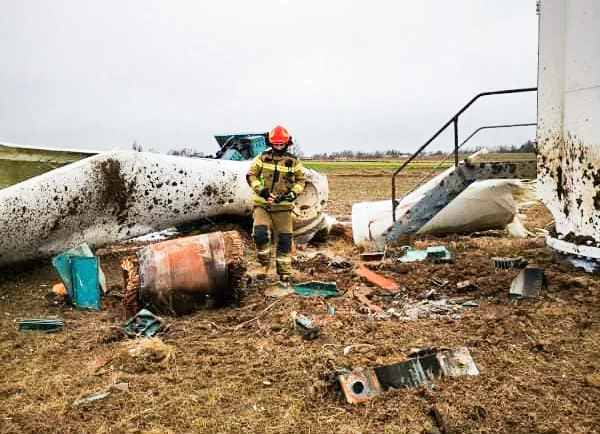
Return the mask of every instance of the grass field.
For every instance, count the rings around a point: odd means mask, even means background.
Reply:
[[[326,173],[333,173],[342,170],[387,170],[392,171],[398,168],[404,163],[405,159],[373,159],[371,160],[304,160],[304,166]],[[443,157],[436,158],[428,156],[424,158],[418,158],[408,164],[407,169],[425,169],[437,167],[446,168],[454,164],[454,158],[453,156],[442,162]],[[488,162],[489,161],[520,161],[535,160],[535,155],[528,153],[491,153],[478,156],[478,161]],[[468,156],[467,154],[460,154],[458,158],[462,159]]]
[[[0,189],[4,188],[49,171],[89,156],[88,154],[76,152],[69,152],[37,149],[17,148],[0,144]]]
[[[18,152],[14,150],[0,147],[0,189],[14,184],[77,160],[87,156],[83,154],[76,154],[62,155],[56,152],[28,151],[19,150]],[[405,160],[401,159],[374,159],[370,160],[305,160],[303,164],[307,167],[328,174],[341,174],[353,171],[369,171],[392,172],[401,166]],[[450,167],[454,162],[453,156],[442,163],[442,157],[427,157],[417,159],[408,164],[407,169],[428,169],[436,167],[443,168]],[[519,153],[490,153],[478,157],[479,161],[512,161],[535,160],[535,154]],[[461,154],[460,159],[465,158],[468,154]]]

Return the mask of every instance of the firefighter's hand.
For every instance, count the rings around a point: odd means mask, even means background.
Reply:
[[[272,196],[271,193],[268,188],[264,187],[258,192],[258,194],[259,196],[267,200]]]
[[[267,201],[269,204],[273,204],[274,203],[279,202],[279,197],[272,194],[269,194]]]
[[[282,201],[293,202],[297,197],[296,193],[294,191],[290,191],[284,195],[280,198]]]

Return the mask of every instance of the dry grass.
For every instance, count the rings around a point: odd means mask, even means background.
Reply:
[[[186,318],[169,318],[170,327],[157,351],[141,352],[145,357],[131,357],[130,346],[140,343],[111,339],[111,328],[121,324],[118,300],[108,299],[102,312],[86,312],[49,303],[44,295],[56,278],[48,264],[32,271],[3,274],[0,279],[0,433],[235,433],[239,432],[282,433],[411,433],[438,432],[429,409],[435,405],[450,433],[579,433],[600,432],[600,389],[586,384],[585,377],[600,372],[600,284],[597,279],[554,262],[554,258],[541,239],[512,240],[504,237],[451,237],[419,240],[419,245],[445,244],[455,253],[455,264],[412,264],[380,272],[398,281],[408,295],[415,296],[431,287],[431,276],[450,280],[445,293],[453,295],[456,282],[472,278],[482,289],[473,295],[481,307],[466,312],[461,319],[447,318],[409,322],[376,319],[362,312],[359,302],[347,296],[337,301],[338,315],[327,315],[324,300],[289,296],[262,313],[274,301],[263,296],[261,287],[251,284],[240,307],[198,312]],[[468,345],[481,372],[480,376],[439,380],[432,389],[410,389],[391,391],[363,405],[350,406],[340,401],[332,374],[341,367],[374,366],[401,361],[412,347]],[[516,272],[494,269],[489,258],[498,255],[520,255],[545,267],[550,282],[542,300],[510,301],[506,292]],[[387,177],[332,177],[330,207],[340,216],[348,215],[347,201],[386,197]],[[64,317],[66,329],[53,335],[17,332],[16,320],[22,317]],[[335,280],[344,292],[360,283],[350,271],[335,273],[323,265],[306,263],[301,266],[301,278]],[[321,322],[322,337],[306,342],[289,329],[290,312],[309,314]],[[358,252],[342,232],[322,245],[308,249],[338,252],[357,261]],[[104,257],[110,285],[121,284],[117,257]],[[550,217],[542,206],[526,210],[535,225],[546,224]],[[74,406],[72,402],[86,394],[111,391],[108,397],[85,405]],[[365,343],[375,345],[343,355],[345,345]],[[114,383],[129,383],[129,392],[112,389]],[[392,306],[390,298],[372,300],[384,307]],[[259,316],[239,329],[235,326]]]

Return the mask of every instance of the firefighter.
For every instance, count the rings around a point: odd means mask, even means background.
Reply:
[[[301,162],[287,150],[292,143],[292,139],[287,130],[281,126],[277,126],[268,133],[268,141],[271,146],[255,158],[247,174],[247,181],[254,192],[254,205],[253,214],[254,220],[253,233],[256,249],[258,262],[267,267],[271,264],[271,240],[277,237],[276,260],[276,271],[281,281],[288,281],[292,270],[292,239],[293,235],[292,218],[292,211],[296,197],[304,191],[305,179]]]

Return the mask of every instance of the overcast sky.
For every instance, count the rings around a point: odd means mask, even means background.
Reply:
[[[0,141],[22,144],[95,149],[131,148],[134,139],[145,147],[164,152],[189,146],[211,154],[217,147],[212,135],[239,132],[260,132],[279,124],[286,126],[307,153],[353,149],[414,151],[470,99],[481,91],[537,86],[537,19],[534,0],[436,0],[420,1],[380,0],[214,1],[0,0]],[[518,96],[487,97],[474,105],[459,122],[461,140],[481,125],[517,122],[536,122],[535,93]],[[536,135],[531,127],[480,133],[471,145],[521,144]],[[433,144],[433,149],[451,149],[453,141],[451,131]]]

